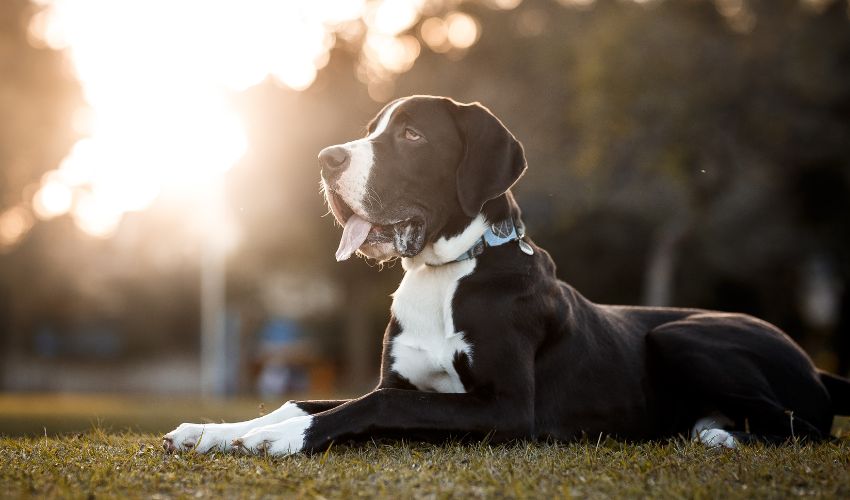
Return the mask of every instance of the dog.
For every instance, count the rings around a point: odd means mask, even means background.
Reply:
[[[394,296],[384,340],[380,381],[375,390],[355,400],[290,401],[269,415],[239,423],[183,424],[163,437],[165,450],[239,450],[279,455],[320,450],[340,440],[389,436],[408,439],[485,438],[495,441],[548,438],[568,441],[605,434],[630,441],[686,436],[712,447],[732,447],[749,440],[782,441],[791,438],[818,440],[829,438],[834,414],[850,415],[850,380],[819,371],[802,349],[777,327],[749,315],[690,309],[598,305],[556,278],[553,260],[526,236],[521,212],[510,190],[527,168],[523,147],[499,119],[479,103],[462,104],[445,97],[414,96],[393,100],[370,122],[367,137],[327,148],[318,155],[326,201],[343,231],[336,257],[341,261],[357,253],[381,262],[400,257],[405,274]]]

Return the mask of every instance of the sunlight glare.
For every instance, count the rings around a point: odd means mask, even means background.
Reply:
[[[95,195],[84,192],[76,203],[72,215],[77,226],[91,236],[104,238],[112,235],[117,228],[124,213],[116,210],[116,207],[107,204],[106,200],[99,198]]]
[[[420,36],[430,49],[438,53],[444,53],[450,51],[452,46],[448,40],[448,30],[445,22],[442,18],[436,17],[432,17],[425,20],[420,27]]]
[[[512,10],[516,8],[521,4],[523,0],[491,0],[491,4],[496,8],[503,10]]]
[[[49,219],[66,213],[71,209],[73,198],[73,194],[69,187],[63,183],[58,181],[54,176],[47,175],[46,179],[34,196],[33,203],[33,207],[37,216],[42,219]]]
[[[385,36],[378,34],[369,34],[364,45],[364,54],[371,59],[376,60],[382,67],[391,72],[397,73],[401,73],[410,69],[419,54],[420,47],[418,42],[414,37],[407,35],[400,37]]]
[[[118,226],[124,213],[147,209],[164,192],[183,192],[187,200],[198,199],[196,192],[237,164],[249,148],[244,128],[233,107],[232,96],[271,78],[297,92],[311,87],[319,70],[327,64],[338,37],[363,41],[358,76],[368,84],[372,98],[390,98],[393,76],[410,70],[422,50],[417,38],[406,33],[422,18],[427,0],[316,0],[308,2],[283,2],[275,0],[245,0],[238,2],[208,2],[201,0],[35,0],[43,8],[29,21],[28,36],[32,45],[64,51],[79,82],[88,107],[75,115],[83,136],[56,170],[45,176],[31,201],[38,218],[47,219],[69,212],[81,229],[95,236],[109,236]],[[436,52],[468,48],[477,41],[481,29],[474,17],[455,11],[443,19],[429,18],[419,31],[424,41]],[[499,8],[514,8],[521,0],[497,0]]]
[[[30,212],[21,206],[15,206],[4,211],[0,216],[0,252],[18,242],[21,238],[33,225],[33,221]]]
[[[560,4],[566,7],[571,7],[581,9],[588,8],[592,6],[595,2],[595,0],[557,0]]]
[[[467,14],[459,12],[450,13],[446,18],[447,32],[448,41],[454,46],[460,49],[465,49],[471,47],[478,39],[480,30],[477,21]]]
[[[88,106],[86,136],[78,142],[57,170],[46,176],[32,200],[35,213],[44,220],[70,211],[81,230],[96,236],[110,236],[126,212],[147,209],[165,188],[180,188],[189,194],[205,184],[204,179],[222,174],[239,161],[248,148],[244,127],[232,107],[231,94],[260,83],[269,75],[296,91],[308,88],[316,78],[317,68],[326,64],[335,38],[327,26],[349,21],[361,16],[365,3],[337,0],[310,2],[304,7],[268,0],[247,0],[243,2],[164,1],[100,0],[77,2],[66,0],[40,0],[45,8],[33,17],[29,29],[30,38],[58,50],[66,50]]]
[[[376,4],[371,16],[367,17],[367,22],[376,32],[386,35],[397,35],[411,27],[417,21],[422,2],[419,0],[385,0]]]

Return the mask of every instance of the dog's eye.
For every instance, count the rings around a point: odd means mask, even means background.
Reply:
[[[412,141],[416,141],[420,139],[421,135],[417,133],[417,132],[410,128],[405,128],[404,133],[404,134],[405,139]]]

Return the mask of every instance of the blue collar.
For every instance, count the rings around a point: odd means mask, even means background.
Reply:
[[[474,258],[483,253],[486,247],[493,247],[500,246],[513,241],[519,241],[520,248],[525,253],[529,255],[533,254],[533,248],[521,239],[524,237],[524,229],[521,225],[518,229],[512,219],[508,218],[499,222],[489,225],[482,236],[472,247],[452,262],[459,262]]]

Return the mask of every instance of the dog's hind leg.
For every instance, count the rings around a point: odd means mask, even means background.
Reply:
[[[829,436],[832,418],[829,396],[808,356],[783,333],[767,323],[748,316],[736,314],[704,313],[662,325],[647,334],[648,361],[654,386],[664,388],[668,408],[683,417],[677,424],[691,425],[697,420],[717,412],[729,418],[734,424],[717,428],[739,439],[774,441],[797,437],[818,440]]]
[[[732,421],[720,413],[716,413],[711,416],[700,418],[694,425],[691,431],[691,439],[701,443],[709,447],[716,447],[721,446],[727,448],[736,448],[738,443],[734,436],[726,430],[735,424]]]

